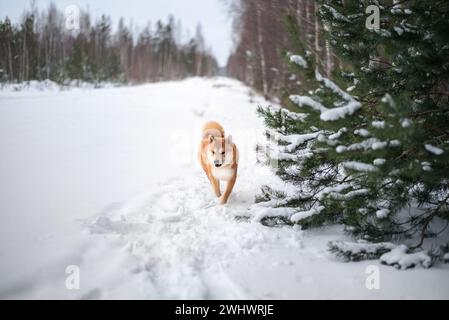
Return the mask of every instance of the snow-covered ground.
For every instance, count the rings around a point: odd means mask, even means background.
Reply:
[[[255,112],[257,105],[267,103],[257,96],[251,103],[246,87],[236,81],[224,78],[195,79],[122,88],[55,90],[0,91],[0,298],[29,298],[106,299],[110,298],[279,299],[308,299],[449,298],[449,266],[440,264],[428,270],[421,268],[399,271],[375,262],[343,263],[326,251],[328,240],[345,240],[340,226],[304,232],[293,227],[270,228],[240,217],[246,217],[260,184],[278,185],[282,183],[266,168],[256,164],[255,144],[263,139],[264,125]],[[238,146],[241,154],[238,179],[229,204],[219,206],[195,157],[203,123],[212,119],[220,121]],[[80,268],[80,290],[66,288],[66,268],[73,265]],[[379,289],[368,289],[366,283],[379,267]]]

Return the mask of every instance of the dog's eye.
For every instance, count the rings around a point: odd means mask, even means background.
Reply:
[[[215,155],[215,151],[212,151],[212,154]]]
[[[222,155],[225,155],[225,152],[223,150]]]

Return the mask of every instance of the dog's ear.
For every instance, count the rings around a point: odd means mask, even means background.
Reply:
[[[212,135],[210,135],[209,138],[209,143],[212,143],[214,141],[215,137]]]
[[[227,138],[226,136],[226,141],[228,144],[232,144],[233,142],[232,137],[230,134]]]

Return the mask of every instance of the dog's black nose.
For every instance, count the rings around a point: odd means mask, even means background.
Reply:
[[[221,165],[217,159],[216,161],[215,159],[214,164],[216,167],[220,167],[222,164]]]

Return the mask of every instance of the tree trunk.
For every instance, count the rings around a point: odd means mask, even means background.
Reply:
[[[315,31],[314,38],[314,45],[315,53],[316,67],[317,67],[319,71],[320,64],[320,54],[321,50],[319,42],[319,24],[317,14],[317,7],[314,1],[313,4],[313,10],[315,14],[314,15],[314,27]]]
[[[262,82],[262,89],[264,97],[267,98],[268,94],[268,89],[266,75],[266,64],[264,51],[263,46],[263,38],[262,29],[261,22],[262,24],[261,17],[261,11],[259,5],[256,3],[257,27],[257,38],[258,48],[260,56],[260,63]]]
[[[9,35],[8,44],[8,63],[10,72],[9,73],[9,80],[12,81],[13,81],[14,76],[13,71],[12,57],[11,42],[10,36]]]
[[[330,44],[328,40],[327,39],[325,43],[326,55],[326,74],[329,78],[333,67],[331,49]]]

